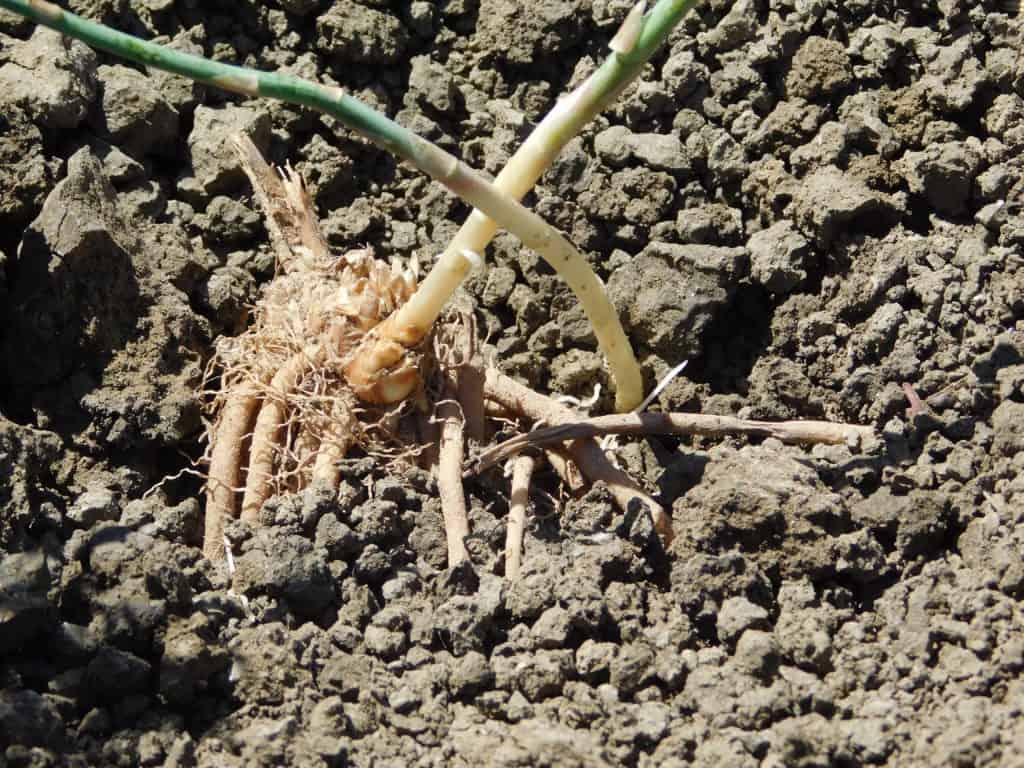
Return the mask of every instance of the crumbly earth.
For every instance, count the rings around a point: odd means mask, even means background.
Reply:
[[[656,407],[772,418],[828,418],[874,425],[884,438],[875,450],[659,439],[620,446],[617,459],[672,507],[679,538],[665,553],[644,518],[619,514],[601,486],[571,499],[543,472],[536,478],[521,580],[511,585],[500,576],[508,486],[499,472],[468,482],[473,567],[447,571],[436,487],[423,471],[392,472],[371,456],[351,461],[338,494],[315,491],[268,501],[261,530],[233,525],[235,581],[200,556],[201,482],[191,472],[203,430],[198,388],[216,338],[245,328],[247,306],[274,272],[265,229],[226,138],[241,129],[275,162],[290,161],[309,181],[331,245],[432,261],[467,211],[445,191],[316,115],[274,103],[245,101],[116,61],[0,13],[0,766],[638,766],[1021,765],[1024,752],[1024,153],[1024,20],[1002,0],[711,0],[690,17],[622,101],[572,142],[527,201],[573,238],[606,279],[651,381],[684,358],[691,363]],[[537,0],[182,2],[72,0],[72,9],[191,51],[336,82],[493,174],[558,95],[603,56],[627,0]],[[499,365],[540,389],[586,397],[607,378],[581,311],[540,259],[503,234],[468,287]],[[903,384],[924,401],[911,409]]]

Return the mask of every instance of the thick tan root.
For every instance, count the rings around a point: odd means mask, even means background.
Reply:
[[[320,432],[310,420],[304,420],[292,413],[289,418],[291,423],[286,425],[282,445],[287,448],[290,442],[289,455],[285,461],[279,461],[278,471],[284,476],[279,478],[278,487],[281,488],[281,480],[285,481],[282,488],[291,493],[298,493],[310,484],[313,466],[320,451]],[[290,441],[287,432],[291,427],[296,433]]]
[[[314,465],[312,475],[312,484],[336,489],[340,482],[341,467],[340,465],[353,441],[356,428],[356,419],[351,409],[338,401],[332,409],[332,423],[321,439],[320,447]]]
[[[468,559],[465,541],[469,533],[468,518],[462,481],[462,465],[464,454],[463,423],[460,407],[453,399],[447,399],[438,406],[438,412],[441,423],[441,432],[438,463],[438,485],[442,508],[448,549],[448,566],[453,568]],[[449,387],[446,394],[454,396],[454,387]]]
[[[526,515],[526,511],[529,503],[529,489],[535,462],[531,456],[521,455],[514,459],[511,484],[510,505],[507,526],[505,553],[505,575],[510,581],[518,578],[521,567],[522,554]]]
[[[617,504],[623,511],[627,510],[630,502],[637,499],[644,503],[650,511],[655,529],[667,548],[674,537],[671,518],[667,511],[623,471],[611,463],[593,438],[586,438],[571,441],[568,445],[571,456],[584,475],[592,482],[602,481],[607,485]],[[534,420],[556,425],[569,422],[579,422],[579,416],[571,410],[540,394],[516,382],[493,368],[489,368],[486,373],[484,386],[485,396],[500,403],[513,412],[520,413]]]
[[[321,364],[325,355],[320,345],[314,345],[304,352],[294,356],[283,366],[273,378],[257,417],[251,444],[249,466],[240,518],[244,521],[254,524],[258,522],[260,510],[263,504],[272,494],[275,458],[280,446],[280,433],[287,414],[286,404],[288,397],[297,387],[308,367]]]
[[[224,528],[227,520],[233,519],[235,515],[236,490],[241,486],[241,471],[245,453],[245,439],[251,428],[260,402],[255,387],[246,385],[228,397],[214,436],[206,493],[206,511],[204,541],[204,554],[210,561],[221,561],[224,557]]]

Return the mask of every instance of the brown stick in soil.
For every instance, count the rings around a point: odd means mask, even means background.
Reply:
[[[465,434],[466,439],[481,443],[485,440],[485,421],[483,387],[483,370],[482,357],[477,347],[475,319],[471,311],[463,313],[463,323],[466,331],[461,335],[461,363],[458,367],[457,376],[458,399],[463,411]]]
[[[513,461],[509,512],[507,526],[505,553],[505,575],[507,579],[514,580],[518,578],[521,566],[526,515],[529,499],[530,483],[535,463],[533,457],[526,455],[520,455]]]
[[[740,419],[732,417],[682,413],[641,413],[637,414],[617,414],[578,420],[571,423],[559,423],[516,436],[484,451],[476,460],[473,471],[478,472],[497,464],[531,446],[545,446],[554,443],[613,434],[638,435],[698,435],[712,437],[740,435],[776,438],[786,443],[809,444],[845,444],[851,441],[867,441],[875,435],[873,428],[849,424],[818,421],[794,421],[772,422]]]
[[[450,380],[445,387],[445,399],[438,406],[438,413],[441,423],[441,431],[438,462],[438,484],[448,548],[448,565],[451,569],[468,559],[465,541],[469,533],[469,527],[461,471],[464,455],[463,419],[458,402],[454,399],[456,395],[456,386]]]
[[[570,441],[568,448],[573,460],[590,483],[602,481],[607,485],[617,504],[623,511],[627,510],[631,501],[638,499],[648,507],[656,530],[667,548],[674,537],[671,518],[667,511],[623,471],[612,464],[592,436]],[[536,421],[542,421],[554,425],[579,422],[579,415],[568,408],[518,383],[493,368],[489,368],[485,374],[484,395],[514,412],[522,414]]]

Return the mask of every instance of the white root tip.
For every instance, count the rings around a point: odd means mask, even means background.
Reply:
[[[641,404],[634,409],[633,413],[642,413],[660,394],[682,371],[686,366],[689,361],[683,361],[671,370],[665,375],[650,394],[645,398]]]
[[[605,434],[599,442],[600,449],[616,469],[621,469],[617,456],[617,452],[619,448],[618,435],[614,434]]]
[[[235,569],[235,564],[233,558],[231,543],[226,534],[223,537],[224,549],[227,569],[229,576],[233,576]]]
[[[643,18],[647,5],[646,0],[640,0],[631,10],[615,35],[609,43],[609,48],[614,52],[621,55],[627,55],[632,52],[636,45],[643,27]]]
[[[582,410],[587,411],[596,404],[600,397],[601,391],[601,384],[596,382],[594,391],[590,397],[582,400],[570,395],[557,395],[553,396],[554,400],[558,403]]]

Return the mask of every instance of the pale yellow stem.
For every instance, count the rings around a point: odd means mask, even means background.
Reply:
[[[495,197],[504,196],[517,202],[530,190],[569,140],[614,98],[642,67],[636,66],[630,77],[609,87],[606,74],[599,70],[557,104],[535,129],[493,182],[493,194],[487,196],[486,206],[478,206],[471,214],[413,296],[380,328],[378,339],[395,340],[408,347],[418,343],[429,330],[450,298],[473,267],[465,252],[481,254],[501,225],[543,256],[567,282],[580,301],[607,358],[616,386],[616,408],[620,411],[632,411],[643,399],[643,385],[640,370],[616,313],[605,292],[604,286],[583,257],[570,243],[533,213],[521,207],[503,204]],[[501,221],[487,217],[478,208],[485,207],[494,211],[497,204],[506,214]],[[632,13],[626,24],[636,23],[638,15]],[[477,205],[469,195],[461,196]],[[448,179],[456,174],[453,166]]]

